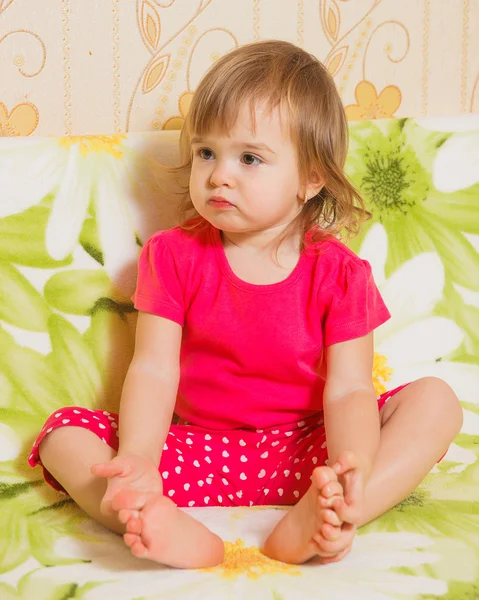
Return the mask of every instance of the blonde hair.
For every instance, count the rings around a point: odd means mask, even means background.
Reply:
[[[233,126],[240,109],[245,103],[249,105],[254,125],[254,109],[258,103],[264,103],[268,110],[279,109],[287,118],[292,140],[297,150],[300,177],[305,185],[313,172],[325,179],[325,184],[317,195],[307,200],[298,216],[287,228],[278,245],[289,235],[300,231],[302,249],[306,233],[311,232],[313,241],[318,241],[327,234],[351,236],[357,233],[362,221],[370,216],[360,195],[348,180],[343,171],[348,147],[348,126],[343,106],[332,78],[325,67],[313,56],[288,42],[272,40],[253,43],[237,48],[216,61],[203,78],[195,93],[180,136],[181,165],[169,171],[177,177],[189,179],[192,162],[191,140],[193,136],[204,137],[214,127],[226,132]],[[186,219],[199,215],[193,207],[186,180],[183,184],[185,191],[180,206],[181,218]],[[193,226],[202,223],[195,220]]]

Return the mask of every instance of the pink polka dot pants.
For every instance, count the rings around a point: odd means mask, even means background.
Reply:
[[[328,456],[322,412],[304,420],[262,430],[242,429],[225,431],[211,430],[189,424],[171,425],[163,450],[159,467],[165,494],[181,507],[212,506],[293,505],[306,492],[310,485],[312,471],[317,466],[324,465]],[[107,411],[96,411],[76,406],[59,409],[48,418],[34,445],[28,463],[33,467],[41,463],[38,448],[43,438],[56,428],[64,426],[82,427],[90,431],[116,451],[118,450],[118,415]],[[47,470],[43,467],[45,480],[58,491],[65,491]],[[378,409],[382,408],[387,400],[403,386],[381,396],[378,400]]]

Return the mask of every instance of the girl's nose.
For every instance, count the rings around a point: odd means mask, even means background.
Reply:
[[[226,186],[229,187],[234,187],[235,181],[233,175],[230,168],[228,166],[225,161],[216,161],[216,163],[210,177],[210,183],[214,188]]]

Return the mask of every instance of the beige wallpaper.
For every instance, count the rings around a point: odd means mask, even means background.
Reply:
[[[333,74],[350,119],[449,114],[479,111],[479,0],[0,0],[0,135],[66,135],[153,130],[180,127],[199,79],[216,58],[238,45],[265,38],[280,38],[294,42],[322,60]]]

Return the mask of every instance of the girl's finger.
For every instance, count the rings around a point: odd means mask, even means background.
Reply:
[[[359,520],[359,515],[357,510],[352,506],[347,504],[344,500],[340,499],[334,499],[332,505],[333,510],[337,513],[338,517],[343,521],[350,524],[357,524]]]
[[[360,479],[357,473],[353,472],[354,473],[349,473],[344,476],[344,483],[343,487],[345,500],[349,505],[353,505],[360,501],[361,495],[361,488]]]
[[[331,467],[335,472],[339,476],[342,472],[343,467],[342,466],[339,462],[335,462]]]
[[[345,451],[340,454],[337,460],[335,466],[337,465],[337,469],[338,469],[337,473],[344,474],[349,471],[352,471],[358,468],[359,465],[357,456],[353,452],[349,451]]]
[[[111,500],[111,505],[113,510],[118,512],[123,509],[127,509],[133,511],[141,510],[148,499],[148,494],[143,493],[133,489],[125,489],[116,493]]]
[[[339,498],[334,498],[331,504],[331,507],[336,513],[341,521],[345,522],[349,522],[350,515],[349,513],[348,506],[345,501]]]
[[[118,518],[122,524],[127,524],[130,520],[134,519],[138,520],[140,515],[139,511],[135,510],[127,509],[120,509],[118,512]]]
[[[125,475],[125,470],[124,466],[120,463],[113,460],[107,463],[101,463],[92,465],[91,470],[92,474],[98,477],[109,478]]]

